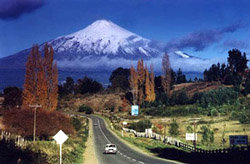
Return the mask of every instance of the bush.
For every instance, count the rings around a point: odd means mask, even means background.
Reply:
[[[137,131],[138,132],[145,132],[145,129],[147,129],[151,128],[152,124],[150,121],[151,120],[143,120],[135,123],[131,123],[129,126],[130,129],[133,129]]]
[[[85,112],[87,114],[92,114],[93,113],[93,109],[87,105],[84,104],[80,106],[78,111],[81,112]]]
[[[242,113],[240,113],[238,117],[240,123],[245,124],[243,123],[248,123],[249,121],[249,119],[246,114]]]
[[[78,131],[82,128],[82,124],[80,120],[76,117],[73,117],[72,120],[73,127],[74,127],[76,131]]]
[[[178,136],[179,134],[179,126],[177,122],[175,121],[177,120],[173,120],[171,124],[170,125],[169,134],[172,136]]]
[[[202,138],[201,142],[204,144],[207,143],[205,144],[209,143],[213,143],[214,141],[214,132],[211,130],[206,126],[202,126],[201,128]]]
[[[37,110],[36,115],[36,135],[42,139],[49,139],[50,136],[54,136],[59,130],[63,130],[66,134],[74,134],[75,132],[73,125],[72,125],[69,117],[57,111],[49,112],[41,110]],[[15,110],[5,111],[3,115],[3,123],[7,131],[26,137],[32,137],[33,135],[33,125],[34,115],[33,110],[27,109],[13,109]]]
[[[215,109],[217,108],[213,108],[211,111],[211,116],[218,116],[219,112]]]
[[[239,117],[238,112],[234,111],[232,111],[231,114],[230,119],[233,120],[238,120]]]

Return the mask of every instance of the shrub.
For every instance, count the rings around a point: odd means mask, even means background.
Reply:
[[[54,136],[59,130],[63,130],[66,134],[74,134],[75,132],[73,125],[72,125],[69,117],[57,111],[49,112],[41,110],[37,110],[36,115],[36,135],[41,138],[46,139],[47,139],[51,136]],[[13,109],[15,110],[5,111],[3,115],[3,123],[7,131],[26,137],[32,137],[33,135],[33,127],[34,115],[33,110],[27,109]]]
[[[213,143],[214,141],[214,132],[207,127],[208,126],[203,125],[201,128],[202,138],[201,142],[204,144],[207,143]]]
[[[186,132],[189,133],[193,133],[193,129],[189,124],[186,128]]]
[[[175,121],[177,120],[173,120],[171,124],[170,125],[169,134],[172,136],[178,136],[179,134],[179,126],[177,122]]]
[[[129,126],[130,129],[133,129],[137,131],[138,132],[145,132],[145,129],[151,128],[152,124],[150,121],[151,120],[142,120],[140,121],[135,123],[131,123]]]
[[[87,105],[84,104],[80,106],[78,111],[81,112],[86,112],[84,113],[89,114],[93,113],[93,109]]]
[[[22,90],[16,87],[8,87],[4,89],[3,96],[4,96],[3,107],[7,109],[7,108],[9,109],[13,108],[17,106],[21,106],[22,104]]]
[[[82,128],[82,124],[80,120],[76,117],[73,117],[72,120],[73,127],[74,127],[76,131],[78,131]]]
[[[242,113],[240,113],[238,117],[240,123],[245,124],[243,123],[248,123],[249,121],[249,119],[246,114]]]
[[[239,117],[238,112],[234,111],[232,111],[231,114],[230,119],[233,120],[238,120]]]
[[[212,108],[211,112],[211,116],[218,116],[219,112],[215,109],[217,108]]]

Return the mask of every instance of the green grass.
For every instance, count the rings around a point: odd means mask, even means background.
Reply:
[[[77,134],[73,136],[69,136],[68,140],[62,145],[62,159],[63,163],[68,164],[74,163],[75,164],[82,164],[84,160],[83,158],[83,154],[85,149],[85,144],[87,140],[88,136],[88,121],[87,124],[80,129],[77,133]],[[59,145],[57,145],[55,141],[36,141],[35,143],[31,142],[28,143],[28,148],[34,152],[42,154],[46,157],[46,161],[46,162],[50,164],[59,163]],[[41,162],[45,162],[45,161],[41,161]]]

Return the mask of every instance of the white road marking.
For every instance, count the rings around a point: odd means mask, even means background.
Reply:
[[[102,130],[100,126],[100,122],[98,118],[97,121],[98,119],[98,126],[101,132],[105,138],[110,144],[111,142],[110,141],[106,136]],[[120,152],[118,150],[118,154],[119,153],[125,157],[126,158],[131,159],[131,158],[132,157],[126,156],[124,153],[124,155]],[[143,164],[145,163],[141,161],[137,161],[141,164]],[[134,162],[136,162],[136,159],[132,159]]]
[[[109,143],[112,143],[110,141],[106,136],[102,130],[100,126],[100,122],[98,118],[98,122],[99,128],[101,132]]]

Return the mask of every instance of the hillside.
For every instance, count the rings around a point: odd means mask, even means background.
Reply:
[[[191,96],[195,94],[197,92],[205,92],[216,89],[224,87],[232,87],[230,86],[226,86],[222,84],[219,82],[193,82],[191,83],[185,83],[174,85],[174,87],[173,92],[177,92],[183,90],[185,90],[187,93],[187,95]]]

